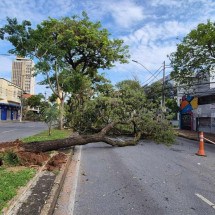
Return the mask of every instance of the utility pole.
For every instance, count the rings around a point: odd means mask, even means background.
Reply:
[[[164,110],[165,106],[165,92],[164,94],[165,88],[165,60],[163,63],[163,77],[162,90],[162,107]]]
[[[22,122],[23,108],[23,89],[21,89],[20,102],[20,122]]]

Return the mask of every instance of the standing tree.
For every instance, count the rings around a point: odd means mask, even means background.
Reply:
[[[30,21],[24,21],[19,25],[16,19],[7,18],[8,24],[0,29],[0,35],[1,39],[6,39],[15,47],[8,52],[10,53],[33,58],[37,58],[38,62],[36,65],[38,71],[37,74],[42,73],[45,77],[42,84],[48,84],[52,91],[60,101],[61,116],[60,117],[60,128],[63,129],[63,111],[65,98],[70,92],[68,91],[71,79],[73,73],[79,73],[88,77],[93,82],[97,82],[96,78],[98,75],[98,69],[108,69],[114,66],[115,61],[122,63],[127,63],[128,53],[128,47],[124,45],[122,40],[116,39],[110,39],[110,34],[107,29],[102,28],[101,23],[90,21],[86,13],[84,11],[81,17],[76,16],[57,19],[50,18],[37,25],[36,29],[32,29]]]
[[[43,109],[42,113],[44,121],[47,125],[48,127],[48,131],[50,137],[51,134],[51,129],[53,125],[55,125],[57,120],[59,116],[59,109],[57,105],[55,104],[53,105],[49,104],[49,106]]]
[[[207,77],[207,75],[210,75],[212,71],[215,67],[215,23],[210,21],[205,24],[202,23],[198,25],[196,29],[192,30],[187,36],[185,36],[181,43],[177,45],[177,50],[170,55],[171,64],[174,69],[171,75],[179,84],[189,84],[193,81],[193,77],[197,77],[202,79],[203,77]]]
[[[44,100],[46,99],[45,98],[43,94],[39,94],[37,95],[33,95],[26,99],[26,104],[28,108],[27,110],[26,117],[29,120],[42,120],[42,116],[41,114],[43,110],[49,106],[48,102]]]

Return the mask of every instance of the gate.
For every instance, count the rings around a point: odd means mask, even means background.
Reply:
[[[184,113],[186,114],[181,114],[181,129],[191,130],[192,126],[191,128],[192,121],[192,117],[190,113]]]
[[[1,110],[1,120],[7,120],[7,108],[6,107],[2,107]]]

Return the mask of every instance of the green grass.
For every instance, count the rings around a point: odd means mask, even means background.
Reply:
[[[51,132],[51,136],[48,135],[48,131],[45,131],[40,133],[36,135],[25,138],[22,139],[22,141],[26,143],[30,142],[34,142],[50,140],[61,139],[69,137],[71,134],[72,133],[71,130],[62,130],[52,129]]]
[[[30,179],[34,176],[36,172],[34,169],[26,168],[26,169],[15,172],[9,171],[5,169],[0,167],[0,215],[2,210],[5,206],[6,206],[8,201],[12,199],[16,194],[19,187],[24,186],[25,186]]]

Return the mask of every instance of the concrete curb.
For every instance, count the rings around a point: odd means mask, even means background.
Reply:
[[[66,176],[68,171],[69,166],[71,162],[74,151],[74,147],[72,148],[66,163],[60,172],[57,176],[55,180],[54,184],[50,193],[48,199],[42,209],[40,215],[52,215],[54,211],[57,201],[58,198],[64,182]]]
[[[177,136],[181,137],[192,140],[198,141],[199,139],[196,137],[191,137],[184,134],[178,133]]]

